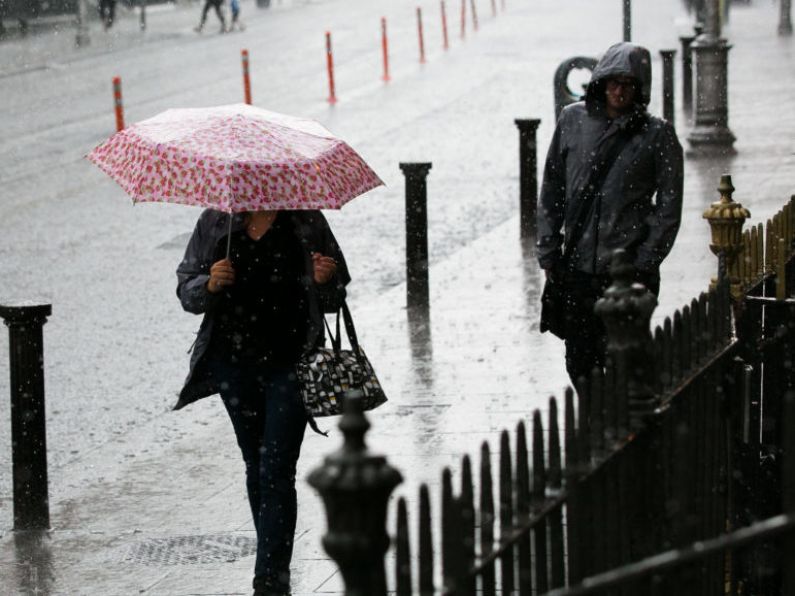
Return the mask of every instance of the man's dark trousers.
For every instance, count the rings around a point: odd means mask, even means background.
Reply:
[[[578,271],[570,271],[565,275],[567,295],[565,339],[566,357],[566,368],[574,387],[581,387],[581,379],[588,379],[591,372],[595,367],[605,366],[607,340],[605,327],[600,317],[594,313],[595,305],[612,282],[608,274],[594,275]],[[659,292],[660,279],[658,271],[650,272],[637,271],[635,279],[657,296]]]

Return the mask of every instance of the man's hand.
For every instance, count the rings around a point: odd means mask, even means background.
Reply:
[[[336,262],[333,258],[325,256],[319,253],[312,252],[314,280],[316,284],[322,285],[328,282],[333,277],[336,272],[337,266]]]
[[[221,292],[223,288],[234,284],[235,278],[235,273],[230,259],[224,259],[214,263],[210,269],[210,278],[207,283],[207,289],[210,293],[215,294]]]

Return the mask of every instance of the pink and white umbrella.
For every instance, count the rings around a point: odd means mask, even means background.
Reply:
[[[243,103],[209,108],[172,109],[120,131],[89,153],[87,157],[112,178],[137,202],[164,202],[203,206],[231,213],[246,211],[273,210],[336,209],[355,197],[384,183],[353,149],[316,122],[267,111]]]

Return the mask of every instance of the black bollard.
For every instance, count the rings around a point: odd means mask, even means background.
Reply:
[[[791,36],[793,32],[791,13],[791,0],[780,0],[780,13],[778,29],[778,34],[781,36]]]
[[[406,180],[405,191],[407,301],[407,307],[412,311],[420,310],[424,312],[429,312],[429,297],[427,211],[427,191],[426,178],[433,164],[427,163],[400,163],[399,167],[403,172]]]
[[[673,125],[674,123],[674,58],[677,50],[659,50],[663,61],[663,118]]]
[[[519,130],[520,193],[520,233],[522,239],[535,237],[536,227],[536,208],[538,191],[537,170],[537,142],[536,135],[540,119],[516,119],[515,123]]]
[[[688,116],[692,116],[693,106],[693,71],[692,50],[691,45],[696,36],[682,36],[680,40],[682,48],[682,94],[683,110]]]
[[[147,0],[140,0],[140,13],[139,26],[141,31],[146,31],[146,10]]]
[[[0,315],[9,329],[9,343],[11,410],[14,530],[49,529],[49,514],[43,358],[43,337],[42,328],[51,312],[51,304],[20,304],[16,305],[0,305]]]
[[[627,42],[631,41],[631,0],[623,0],[623,41]]]

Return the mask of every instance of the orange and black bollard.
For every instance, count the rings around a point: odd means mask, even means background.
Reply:
[[[445,0],[440,0],[441,10],[442,27],[443,37],[443,46],[444,50],[449,50],[448,33],[446,12]]]
[[[422,12],[420,7],[417,7],[418,36],[419,42],[419,60],[422,65],[426,62],[425,56],[424,43],[423,27],[422,22]]]
[[[461,0],[461,40],[465,39],[466,33],[466,0]]]
[[[245,103],[251,105],[252,101],[249,67],[249,55],[248,50],[244,49],[241,52],[242,70],[243,76],[244,98]]]
[[[382,80],[387,83],[390,79],[389,68],[388,39],[387,32],[387,26],[386,17],[381,17],[382,43],[383,67],[383,73]]]
[[[327,65],[329,88],[328,102],[333,105],[337,102],[335,91],[334,74],[334,70],[332,50],[331,33],[327,31],[326,34],[326,49]]]
[[[114,104],[117,132],[124,129],[124,121],[122,97],[121,84],[121,78],[117,76],[113,78],[113,86]]]

